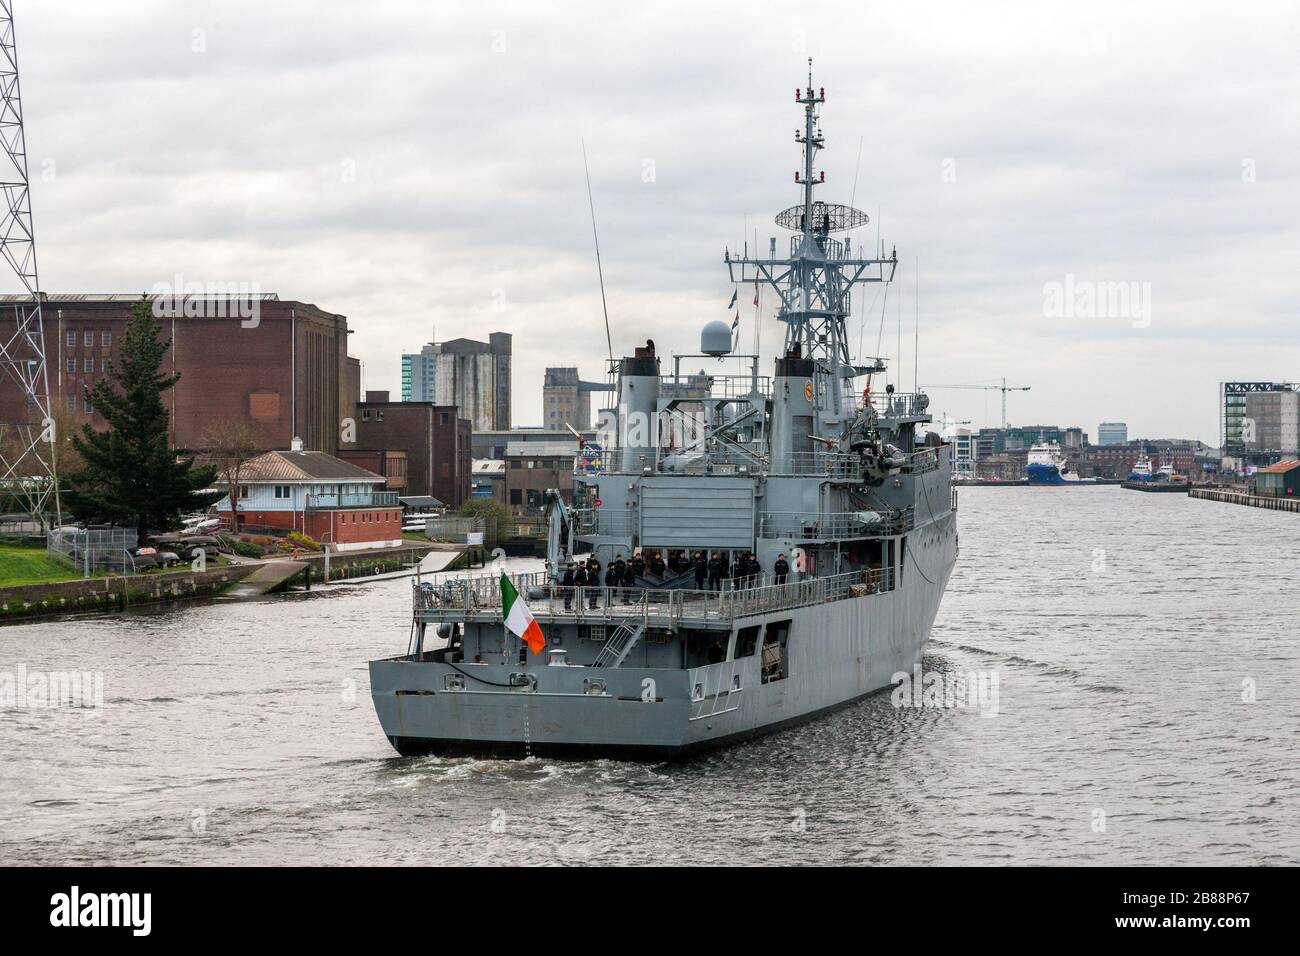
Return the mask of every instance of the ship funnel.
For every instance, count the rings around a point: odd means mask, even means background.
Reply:
[[[707,324],[702,330],[700,350],[702,354],[712,356],[723,356],[729,354],[732,350],[732,336],[730,327],[724,322],[720,320],[716,320]]]

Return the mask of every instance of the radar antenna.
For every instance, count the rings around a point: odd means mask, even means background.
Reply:
[[[795,101],[803,108],[803,128],[795,132],[795,140],[802,145],[802,168],[794,173],[794,180],[802,192],[801,203],[778,213],[775,223],[794,232],[789,241],[788,255],[778,255],[776,237],[771,238],[767,257],[745,251],[738,256],[724,255],[732,281],[770,286],[779,297],[777,318],[786,323],[785,351],[816,360],[829,373],[846,378],[880,369],[878,360],[869,367],[854,367],[844,323],[851,309],[851,289],[861,282],[892,282],[897,265],[896,251],[885,259],[882,252],[865,257],[855,254],[850,237],[833,238],[832,233],[847,232],[870,221],[866,213],[847,205],[827,203],[814,199],[815,190],[826,183],[825,170],[815,170],[816,155],[826,145],[820,126],[819,109],[826,100],[825,88],[813,88],[812,61],[809,57],[808,87],[795,90]]]

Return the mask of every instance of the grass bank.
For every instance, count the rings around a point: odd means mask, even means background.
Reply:
[[[80,579],[82,574],[67,562],[60,559],[50,557],[43,546],[6,542],[0,544],[0,587]]]

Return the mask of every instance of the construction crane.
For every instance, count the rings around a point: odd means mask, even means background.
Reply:
[[[971,424],[971,420],[958,420],[950,418],[945,411],[938,418],[934,419],[934,423],[940,427],[940,434],[944,436],[951,427],[962,425]]]
[[[1001,392],[1002,411],[1001,426],[1004,431],[1007,427],[1007,393],[1011,391],[1029,391],[1031,387],[1027,386],[1008,386],[1004,377],[1001,385],[928,385],[920,387],[922,391],[928,391],[932,389],[963,389],[996,390]]]

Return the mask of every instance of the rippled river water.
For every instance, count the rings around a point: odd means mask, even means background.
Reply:
[[[1101,863],[1105,864],[1300,863],[1300,516],[1106,487],[967,489],[961,492],[960,556],[926,655],[927,669],[998,677],[996,714],[965,708],[894,707],[887,692],[809,724],[679,765],[400,758],[381,734],[368,695],[366,660],[404,651],[408,632],[409,580],[338,586],[254,602],[227,602],[0,629],[0,672],[102,671],[105,703],[101,710],[0,708],[0,857],[16,863],[326,863]]]

